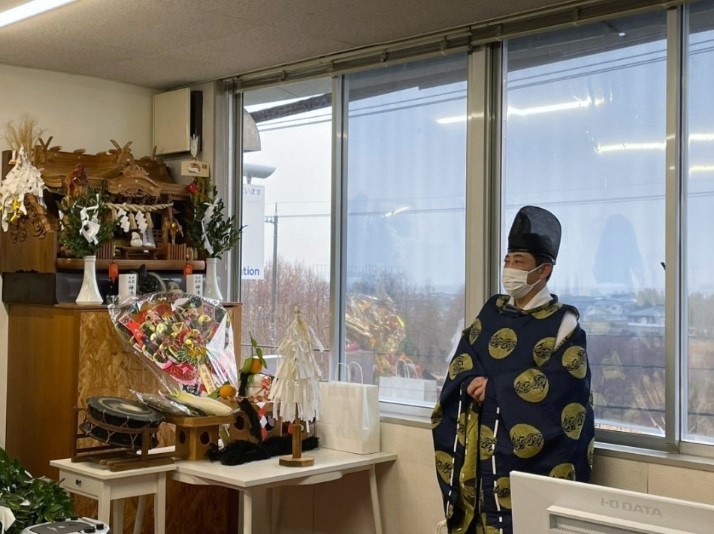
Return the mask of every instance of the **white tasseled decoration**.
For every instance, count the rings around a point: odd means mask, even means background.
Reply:
[[[319,384],[320,372],[313,354],[313,341],[308,327],[302,319],[299,308],[295,308],[295,316],[277,349],[279,359],[275,379],[270,392],[270,399],[279,404],[278,415],[285,421],[293,422],[300,418],[306,423],[316,418],[319,412]]]
[[[41,177],[40,171],[34,166],[25,152],[24,146],[20,148],[15,165],[0,184],[0,214],[3,231],[8,231],[10,221],[14,223],[17,218],[27,214],[27,209],[25,205],[25,195],[35,195],[39,203],[44,206],[43,196],[44,182]]]

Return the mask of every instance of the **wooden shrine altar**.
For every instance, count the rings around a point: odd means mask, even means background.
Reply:
[[[151,217],[156,246],[152,249],[132,250],[125,235],[118,232],[114,241],[104,246],[97,254],[97,275],[101,293],[106,292],[108,264],[115,260],[121,273],[136,271],[142,265],[163,279],[181,281],[185,264],[189,261],[195,273],[205,269],[205,262],[196,258],[180,231],[190,198],[185,186],[173,182],[162,161],[154,157],[135,159],[127,144],[93,156],[82,151],[65,152],[41,142],[35,149],[35,161],[47,188],[44,198],[47,209],[34,202],[29,215],[7,232],[0,232],[0,271],[2,275],[3,298],[8,314],[8,369],[6,450],[13,457],[17,457],[33,476],[48,476],[56,480],[59,472],[49,464],[50,460],[71,456],[78,425],[77,407],[82,407],[89,396],[115,396],[133,398],[130,389],[153,394],[160,390],[160,383],[135,354],[128,353],[114,329],[105,306],[78,306],[73,303],[81,284],[83,261],[64,257],[58,243],[58,203],[64,193],[63,179],[79,162],[85,166],[90,185],[104,188],[117,205],[137,206]],[[222,534],[236,531],[237,509],[237,492],[217,487],[196,487],[170,482],[167,489],[167,533],[193,532],[194,525],[202,525],[201,533]],[[236,350],[239,361],[241,304],[223,304],[231,316]],[[76,497],[76,514],[96,518],[96,503],[83,497]],[[159,432],[159,446],[174,445],[173,425],[161,424]],[[2,152],[2,177],[9,173],[11,152]],[[136,504],[136,499],[126,507],[125,515],[131,520]],[[151,521],[144,521],[144,532],[151,532]],[[126,532],[130,532],[131,521],[127,521]]]

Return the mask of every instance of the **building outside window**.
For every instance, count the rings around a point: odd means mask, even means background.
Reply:
[[[665,191],[666,13],[660,12],[508,41],[507,46],[503,108],[502,245],[517,209],[531,203],[553,211],[563,225],[561,249],[549,288],[564,302],[578,307],[581,324],[588,334],[588,354],[592,371],[596,423],[599,428],[655,436],[665,436]]]
[[[467,56],[462,54],[412,62],[345,76],[347,100],[346,165],[347,211],[346,223],[345,360],[358,363],[363,370],[365,382],[379,384],[381,400],[430,407],[434,405],[463,325],[465,272],[466,96]]]
[[[275,351],[293,317],[293,306],[298,305],[305,320],[311,326],[327,351],[315,352],[326,377],[332,353],[329,349],[331,312],[330,305],[331,136],[331,79],[327,78],[247,92],[244,97],[245,108],[257,126],[259,141],[244,139],[243,192],[243,219],[241,300],[243,304],[242,355],[250,354],[250,334],[256,339],[268,357],[268,370],[275,373]]]
[[[529,203],[551,210],[564,224],[561,250],[549,289],[563,301],[576,306],[587,333],[597,428],[645,440],[710,444],[714,441],[713,331],[714,285],[708,255],[708,210],[714,191],[714,161],[709,156],[714,138],[714,116],[709,105],[710,72],[714,72],[714,3],[700,2],[686,7],[683,92],[681,102],[667,93],[668,76],[678,77],[666,55],[676,48],[673,11],[664,10],[507,40],[503,48],[501,131],[500,218],[491,221],[501,234],[501,257],[505,251],[506,233],[518,208]],[[343,336],[320,357],[325,371],[338,360],[359,363],[366,383],[379,384],[381,401],[431,408],[435,401],[464,322],[467,150],[482,151],[466,140],[467,55],[455,54],[342,75],[344,94],[331,95],[332,80],[327,78],[246,92],[244,101],[260,132],[261,151],[245,151],[244,217],[253,191],[263,186],[262,222],[260,271],[243,272],[244,350],[251,332],[271,354],[288,323],[295,295],[306,296],[307,319],[327,346],[335,320],[331,302],[331,180],[337,180],[346,193],[342,266],[345,283],[337,296],[345,311]],[[682,104],[682,199],[667,197],[666,112]],[[664,331],[674,305],[666,299],[667,256],[682,246],[681,339],[667,338]],[[341,171],[332,177],[332,109],[345,109]],[[675,241],[665,226],[667,206],[680,206],[683,226]],[[681,434],[671,435],[672,418],[681,416]],[[683,378],[675,383],[664,371],[672,365]],[[676,389],[677,395],[666,397],[666,384]],[[244,268],[249,242],[243,239]]]

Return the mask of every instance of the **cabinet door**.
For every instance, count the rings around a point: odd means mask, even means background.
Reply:
[[[77,366],[78,330],[77,319],[73,310],[41,305],[11,304],[8,308],[8,379],[7,396],[6,449],[11,456],[17,457],[25,468],[35,476],[57,477],[57,469],[49,467],[49,460],[70,457],[76,418],[75,410]]]

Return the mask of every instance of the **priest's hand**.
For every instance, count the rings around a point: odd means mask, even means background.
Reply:
[[[486,392],[486,385],[489,379],[485,377],[476,377],[471,381],[467,387],[467,392],[476,402],[481,403],[484,401]]]

